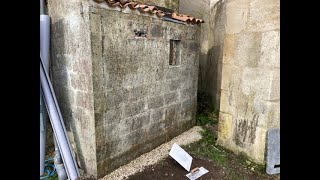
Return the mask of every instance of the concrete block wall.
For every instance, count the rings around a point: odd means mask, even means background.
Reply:
[[[68,133],[80,167],[86,173],[99,178],[144,153],[167,141],[193,126],[195,122],[198,77],[199,39],[199,26],[179,24],[165,21],[127,9],[119,10],[111,10],[96,4],[91,1],[77,0],[68,1],[58,0],[48,0],[49,14],[52,18],[52,69],[53,83]],[[170,40],[180,40],[180,48],[181,56],[178,65],[169,67]],[[135,32],[138,28],[147,31],[147,37],[136,37]]]
[[[199,35],[197,26],[190,26],[164,21],[158,19],[131,13],[127,13],[91,7],[90,14],[92,31],[91,36],[91,43],[92,49],[94,100],[97,153],[98,171],[99,177],[135,158],[143,152],[149,151],[155,147],[193,126],[195,122],[197,88]],[[181,40],[180,45],[181,59],[178,66],[169,66],[170,40]],[[147,37],[136,37],[134,32],[137,28],[147,31]]]

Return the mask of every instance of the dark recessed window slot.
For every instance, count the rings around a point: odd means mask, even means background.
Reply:
[[[174,66],[176,66],[180,64],[180,47],[181,41],[179,40],[170,40],[170,52],[169,61],[169,65]]]

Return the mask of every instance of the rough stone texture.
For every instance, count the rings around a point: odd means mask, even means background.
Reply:
[[[211,0],[196,0],[198,1],[190,0],[180,0],[179,5],[179,13],[186,14],[199,18],[205,17],[206,16],[206,12],[209,10],[208,8],[210,1]],[[202,34],[203,35],[206,33]],[[202,24],[204,25],[206,24]],[[203,27],[205,26],[201,26]]]
[[[226,9],[226,17],[227,15],[226,24],[226,33],[229,34],[235,34],[241,32],[246,26],[248,13],[249,11],[249,4],[250,0],[235,0],[233,1],[228,1]]]
[[[223,11],[224,7],[222,3],[217,0],[181,0],[179,3],[179,12],[181,13],[190,15],[202,19],[206,22],[201,25],[200,46],[199,69],[199,77],[198,86],[199,92],[210,94],[212,97],[212,101],[217,108],[219,106],[220,98],[220,91],[221,67],[222,53],[224,30],[224,22],[225,16]]]
[[[265,134],[267,129],[273,127],[279,127],[280,117],[280,74],[280,53],[279,0],[274,0],[270,1],[264,0],[203,0],[199,1],[185,0],[180,2],[180,12],[198,16],[204,19],[206,23],[201,28],[201,53],[199,61],[200,65],[199,72],[199,90],[208,93],[213,97],[213,101],[217,107],[220,107],[220,120],[219,143],[237,152],[241,151],[245,152],[255,160],[260,163],[264,162],[265,142]]]
[[[278,0],[250,0],[250,5],[248,17],[248,23],[246,29],[251,32],[258,32],[267,31],[280,30],[280,1]]]
[[[97,173],[96,157],[95,126],[95,121],[93,105],[94,99],[92,81],[92,69],[91,56],[89,15],[86,1],[80,1],[48,0],[48,12],[51,18],[51,58],[52,82],[69,137],[74,151],[80,167],[87,173],[93,175]]]
[[[218,144],[222,145],[236,152],[244,152],[254,160],[259,163],[265,163],[266,141],[267,130],[271,128],[280,128],[280,58],[279,53],[280,49],[279,4],[279,0],[274,0],[270,1],[264,0],[228,0],[224,2],[226,9],[225,33],[223,49],[221,89],[220,108],[220,115],[218,139]]]
[[[197,27],[175,24],[154,18],[91,7],[89,16],[94,19],[91,26],[96,28],[91,32],[93,51],[93,84],[96,89],[94,93],[95,97],[95,107],[104,118],[100,119],[101,123],[96,122],[97,152],[98,177],[102,177],[107,173],[135,158],[142,153],[150,150],[171,137],[187,129],[186,123],[192,125],[195,118],[195,108],[196,100],[198,65],[198,51],[189,51],[189,46],[198,42]],[[169,67],[169,40],[178,38],[181,40],[181,62],[179,66]],[[186,110],[193,112],[190,118],[182,119],[181,115],[186,113],[181,107],[187,99],[193,107]],[[137,28],[147,29],[147,38],[136,37],[133,30]],[[120,116],[117,120],[107,114],[111,112]],[[192,87],[192,90],[187,92],[188,97],[179,95]],[[196,38],[189,38],[190,33]],[[111,131],[107,129],[114,129],[118,132]],[[103,123],[102,127],[97,126]]]
[[[221,84],[222,66],[224,43],[225,31],[227,18],[226,11],[226,3],[224,3],[224,0],[217,1],[215,0],[210,0],[209,19],[209,26],[208,37],[209,41],[208,46],[209,51],[208,52],[208,62],[204,65],[205,71],[204,82],[207,84],[204,88],[207,93],[211,95],[214,106],[218,108],[220,106]]]
[[[180,12],[202,17],[205,21],[201,28],[200,47],[199,92],[204,92],[211,95],[216,106],[220,108],[220,112],[219,135],[218,142],[223,145],[237,152],[245,152],[259,163],[265,162],[264,156],[265,152],[266,132],[269,128],[276,128],[280,126],[280,28],[279,24],[280,20],[280,0],[202,0],[198,1],[188,0],[180,1],[179,8]]]
[[[122,9],[109,9],[90,1],[74,0],[67,3],[63,1],[49,1],[49,13],[52,18],[52,63],[54,85],[57,97],[68,132],[81,166],[85,173],[97,178],[102,177],[113,170],[129,161],[171,139],[195,125],[199,56],[199,50],[195,47],[199,42],[200,26],[186,25],[163,21],[156,17],[133,11],[128,8]],[[169,66],[169,49],[170,39],[181,40],[180,46],[181,58],[179,66]],[[141,29],[147,32],[146,37],[136,37],[134,29]]]

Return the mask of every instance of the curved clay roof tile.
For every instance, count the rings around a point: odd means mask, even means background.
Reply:
[[[132,1],[133,0],[93,0],[98,3],[106,2],[109,6],[114,7],[119,6],[117,7],[124,8],[128,6],[128,7],[133,10],[134,9],[138,9],[141,13],[147,12],[151,14],[155,14],[159,17],[162,17],[166,15],[166,13],[160,10],[158,10],[156,6],[149,6],[144,4],[140,4]],[[174,19],[185,22],[189,23],[196,24],[204,23],[204,21],[200,19],[197,19],[188,15],[179,14],[175,12],[171,13],[173,14],[167,13],[167,15],[170,15],[172,19]]]

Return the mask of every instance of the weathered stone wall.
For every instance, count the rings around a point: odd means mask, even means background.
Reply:
[[[49,14],[52,19],[52,55],[51,59],[52,67],[53,84],[70,139],[80,165],[85,172],[96,177],[102,177],[109,172],[190,128],[195,124],[197,85],[198,81],[199,35],[199,26],[184,25],[160,20],[156,17],[152,17],[127,8],[121,11],[100,8],[93,2],[82,0],[65,1],[61,0],[48,0]],[[181,40],[180,45],[181,59],[177,66],[169,66],[169,55],[170,39]],[[146,29],[147,37],[135,37],[135,29]]]
[[[180,0],[179,3],[179,13],[185,14],[206,20],[209,16],[208,15],[210,3],[210,0],[196,0],[198,1],[190,0]],[[202,28],[206,26],[202,26]],[[201,24],[204,25],[206,24]]]
[[[207,66],[208,48],[208,37],[209,25],[208,21],[209,15],[209,1],[211,0],[196,0],[198,1],[190,0],[180,0],[179,5],[179,13],[184,14],[186,14],[195,17],[199,19],[202,19],[206,22],[201,25],[200,46],[199,67],[199,73],[198,90],[200,91],[207,92],[206,86],[207,84],[204,80],[206,71],[207,69],[206,64]]]
[[[220,117],[219,126],[218,143],[236,152],[243,152],[250,156],[257,162],[264,163],[265,159],[265,153],[266,133],[269,128],[280,127],[280,58],[279,54],[280,48],[280,28],[279,24],[280,18],[280,13],[279,0],[231,0],[225,1],[226,9],[225,39],[224,37],[221,91]]]
[[[279,0],[203,0],[199,1],[185,0],[180,0],[179,12],[203,18],[205,21],[201,28],[200,48],[201,52],[199,61],[200,65],[199,72],[199,90],[211,95],[216,106],[220,108],[219,138],[218,139],[219,144],[229,148],[237,152],[244,152],[258,162],[263,163],[265,151],[266,131],[271,128],[280,126],[280,98],[279,94],[280,74],[279,40],[280,32],[279,22],[280,18]]]
[[[81,168],[87,173],[94,175],[97,173],[96,157],[95,126],[93,99],[92,68],[91,48],[89,16],[87,12],[88,8],[87,1],[75,0],[68,1],[62,0],[48,0],[48,12],[51,18],[51,65],[53,85],[69,137],[75,152]]]
[[[208,50],[207,57],[208,59],[201,70],[203,70],[203,75],[202,80],[204,85],[203,88],[211,97],[215,107],[218,108],[220,107],[221,83],[222,62],[225,32],[226,14],[226,6],[223,0],[218,1],[216,0],[211,0],[210,5],[208,22],[209,26],[208,35]]]
[[[159,19],[140,15],[132,13],[124,13],[111,10],[91,8],[90,13],[92,31],[91,36],[92,41],[94,102],[96,129],[98,176],[101,177],[115,168],[128,162],[142,153],[147,152],[191,127],[195,124],[198,65],[198,26],[189,26],[163,21]],[[179,66],[169,66],[170,39],[181,40],[181,61]],[[147,37],[135,37],[134,29],[142,29],[147,31]]]
[[[183,14],[187,14],[202,19],[206,22],[201,25],[200,47],[199,68],[199,75],[198,88],[199,92],[207,94],[211,96],[211,101],[215,107],[219,108],[220,96],[221,72],[222,55],[224,34],[225,14],[224,5],[222,0],[217,4],[218,0],[180,0],[179,5],[179,12]]]

